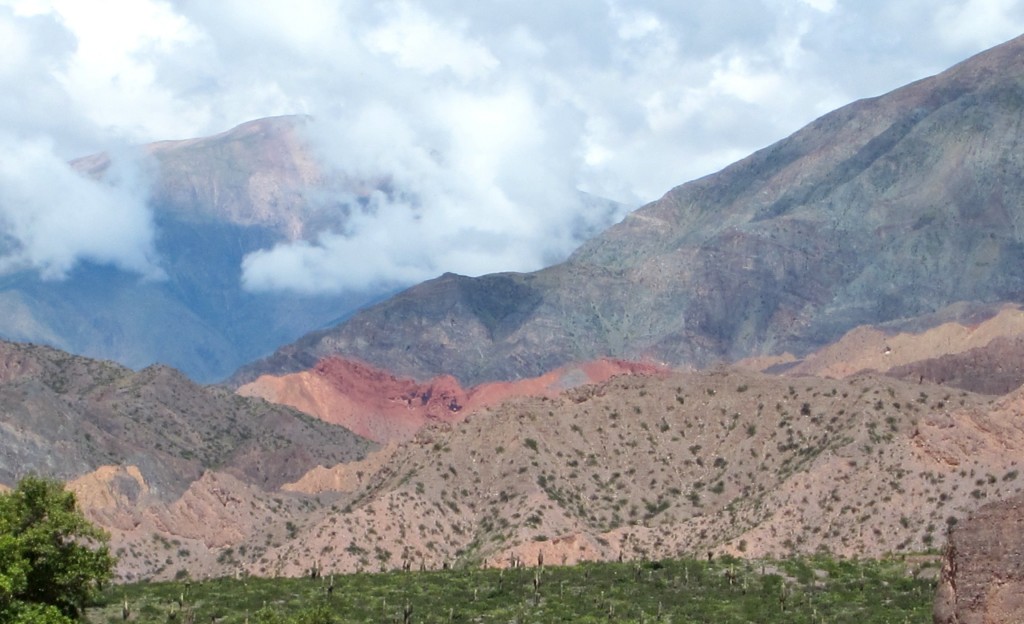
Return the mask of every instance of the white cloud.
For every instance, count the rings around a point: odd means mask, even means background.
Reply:
[[[962,0],[949,3],[939,9],[935,14],[935,20],[940,35],[949,45],[968,50],[976,50],[993,45],[1020,34],[1024,29],[1024,7],[1018,0]]]
[[[644,38],[653,34],[662,29],[661,21],[654,15],[645,11],[630,13],[624,13],[618,10],[613,9],[613,15],[618,14],[619,18],[619,24],[617,29],[617,33],[620,38],[624,40],[635,40]]]
[[[28,142],[0,142],[0,223],[4,232],[3,251],[0,255],[0,273],[28,269],[37,270],[44,279],[64,279],[80,260],[113,265],[151,279],[159,278],[164,274],[155,262],[154,233],[150,212],[145,205],[140,175],[128,159],[116,162],[106,183],[101,183],[77,174],[42,141]]]
[[[289,288],[303,292],[395,286],[433,277],[444,270],[470,274],[507,270],[530,270],[565,257],[579,241],[580,232],[593,230],[591,219],[606,221],[614,216],[607,211],[585,214],[586,204],[572,183],[576,161],[568,154],[572,145],[552,145],[573,135],[572,119],[554,120],[560,109],[541,109],[524,86],[509,85],[473,95],[459,90],[430,91],[400,110],[378,102],[365,103],[358,112],[342,120],[314,121],[307,130],[323,159],[337,170],[361,179],[379,181],[386,190],[359,197],[340,198],[351,215],[344,232],[324,232],[314,241],[285,244],[248,256],[243,267],[245,285],[254,290]],[[557,122],[565,134],[545,130]]]
[[[568,253],[582,234],[606,225],[616,214],[581,201],[576,189],[635,204],[654,199],[673,186],[714,171],[850,100],[878,94],[942,69],[1024,29],[1024,0],[735,0],[532,1],[406,0],[264,0],[256,4],[243,0],[116,0],[95,4],[75,0],[0,0],[0,131],[11,150],[32,152],[45,139],[52,158],[38,158],[39,171],[50,171],[56,161],[117,144],[212,134],[252,118],[289,113],[312,114],[311,137],[330,167],[355,179],[379,183],[385,193],[323,200],[353,216],[346,227],[248,257],[243,275],[250,288],[289,288],[310,291],[403,284],[448,270],[474,274],[486,271],[536,268]],[[97,257],[148,275],[149,237],[141,212],[132,211],[137,227],[124,230],[118,252],[103,254],[84,227],[81,244],[65,241],[77,255],[62,257],[54,251],[11,258],[60,276],[74,257]],[[47,219],[15,218],[8,207],[6,234],[31,249]],[[50,194],[49,205],[71,207]]]
[[[24,65],[30,52],[30,44],[24,32],[17,28],[13,21],[0,21],[0,77],[7,78],[15,71]]]
[[[453,28],[433,18],[422,9],[404,1],[390,6],[397,11],[397,15],[389,16],[383,25],[371,30],[362,40],[371,51],[391,55],[398,67],[411,68],[430,74],[446,69],[463,81],[485,76],[498,66],[498,62],[486,47],[479,42],[467,38],[463,35],[464,25],[459,23]]]
[[[802,0],[803,3],[823,13],[829,13],[836,9],[837,0]]]
[[[783,77],[770,66],[757,68],[750,58],[742,56],[734,56],[725,60],[720,67],[716,69],[709,85],[713,91],[717,91],[726,96],[733,97],[745,103],[758,103],[776,95],[780,89],[786,86]]]
[[[154,59],[173,54],[182,47],[194,44],[199,33],[166,2],[129,0],[107,0],[101,4],[82,2],[78,0],[37,1],[13,4],[18,13],[52,19],[75,37],[74,52],[66,57],[59,67],[52,68],[52,79],[60,85],[76,111],[96,124],[124,139],[138,140],[148,136],[148,129],[155,126],[178,135],[189,132],[203,116],[176,102],[175,94],[159,81]]]
[[[48,279],[62,279],[82,260],[111,264],[151,279],[163,274],[155,261],[151,215],[145,203],[145,179],[128,158],[117,159],[109,183],[100,183],[76,174],[69,166],[60,150],[75,146],[111,147],[118,130],[108,133],[91,123],[88,112],[82,111],[77,94],[70,91],[65,80],[82,48],[65,23],[55,18],[46,2],[34,6],[0,7],[0,169],[0,272],[31,269]]]

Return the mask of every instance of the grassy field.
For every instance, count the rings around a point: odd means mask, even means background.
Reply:
[[[569,567],[398,572],[313,578],[255,578],[132,584],[112,587],[87,615],[92,624],[123,622],[123,600],[129,602],[129,622],[253,624],[355,622],[532,622],[801,623],[930,623],[933,583],[907,573],[913,567],[902,561],[838,561],[823,557],[777,561],[695,560],[669,560],[656,562],[585,564]]]

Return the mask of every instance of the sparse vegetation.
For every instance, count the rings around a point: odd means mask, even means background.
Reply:
[[[216,621],[221,624],[264,623],[384,622],[401,621],[408,609],[419,622],[508,622],[512,621],[635,622],[854,622],[860,624],[927,621],[931,613],[932,582],[910,575],[906,565],[898,561],[837,561],[824,557],[775,561],[742,561],[726,557],[713,560],[667,560],[638,563],[613,563],[510,569],[472,569],[280,579],[220,579],[191,583],[176,582],[136,584],[112,588],[88,615],[95,624],[119,624],[122,598],[135,606],[134,622],[160,624],[188,616],[196,622]]]

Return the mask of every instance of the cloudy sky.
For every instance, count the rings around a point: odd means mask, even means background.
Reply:
[[[68,172],[65,160],[101,150],[131,155],[130,145],[217,133],[250,119],[296,112],[315,118],[317,147],[331,167],[357,175],[390,177],[400,192],[376,198],[342,230],[266,250],[246,259],[244,279],[251,289],[329,290],[413,282],[449,270],[465,273],[533,269],[566,255],[583,235],[619,217],[580,199],[579,190],[634,206],[655,199],[675,185],[714,171],[845,103],[891,90],[1024,32],[1024,0],[341,0],[0,0],[0,223],[3,247],[0,270],[36,269],[44,278],[60,279],[80,260],[112,264],[147,278],[160,279],[144,179],[125,155],[112,179],[100,185]]]

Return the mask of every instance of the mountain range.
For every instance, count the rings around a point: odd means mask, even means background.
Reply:
[[[892,93],[847,105],[721,172],[684,184],[586,242],[567,261],[536,272],[467,277],[447,273],[350,314],[355,305],[381,293],[303,299],[246,293],[237,281],[243,254],[283,240],[297,240],[333,222],[328,203],[308,202],[309,188],[328,194],[344,181],[325,179],[294,138],[301,117],[256,121],[216,137],[146,147],[161,164],[157,217],[169,261],[166,282],[142,284],[109,268],[86,265],[58,286],[27,275],[8,276],[0,300],[24,339],[147,359],[159,343],[195,377],[212,378],[312,325],[321,328],[238,370],[227,385],[203,387],[165,365],[137,370],[40,346],[0,342],[0,484],[9,485],[28,470],[67,479],[89,517],[110,530],[122,580],[216,574],[303,574],[313,565],[326,572],[462,565],[504,566],[543,555],[548,562],[716,554],[756,557],[825,552],[846,556],[882,556],[940,549],[947,532],[986,503],[1022,495],[1024,321],[1024,151],[1024,38],[1018,38]],[[102,177],[109,161],[102,154],[73,163],[87,175]]]
[[[132,464],[141,467],[149,482],[167,499],[174,499],[206,470],[216,468],[274,489],[319,464],[331,464],[360,458],[377,446],[345,429],[332,426],[291,409],[243,397],[215,387],[200,387],[175,370],[158,365],[136,372],[114,363],[75,356],[47,347],[2,342],[0,346],[0,398],[4,452],[0,457],[0,482],[11,484],[24,474],[41,473],[67,480],[106,465]]]
[[[934,316],[961,302],[989,304],[1020,300],[1024,292],[1024,233],[1021,229],[1024,188],[1021,113],[1024,97],[1024,38],[1017,38],[936,75],[876,98],[859,101],[824,116],[790,136],[710,176],[679,186],[582,245],[566,262],[529,274],[504,273],[473,278],[447,274],[364,310],[339,325],[309,335],[235,374],[235,385],[265,373],[278,374],[307,369],[324,356],[351,357],[417,380],[448,373],[467,384],[535,376],[565,363],[598,357],[645,358],[672,366],[700,367],[752,357],[790,354],[800,358],[860,326]]]

